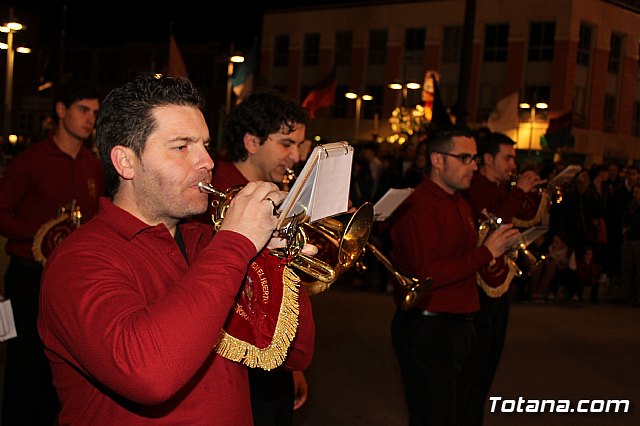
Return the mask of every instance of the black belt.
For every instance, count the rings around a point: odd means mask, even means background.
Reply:
[[[425,310],[420,311],[421,315],[431,317],[441,318],[442,319],[456,321],[472,321],[475,319],[476,313],[441,313],[433,312]]]

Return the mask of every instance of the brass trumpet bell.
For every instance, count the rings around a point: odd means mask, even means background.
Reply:
[[[311,276],[315,279],[327,285],[336,280],[341,268],[350,268],[360,256],[364,248],[373,224],[373,206],[369,203],[365,203],[352,216],[346,225],[334,218],[321,219],[313,223],[307,223],[308,216],[301,214],[293,218],[281,229],[275,230],[281,235],[285,236],[287,240],[287,246],[284,250],[277,249],[270,252],[275,255],[287,259],[289,265]],[[308,239],[304,227],[309,227],[320,233],[338,247],[338,265],[332,266],[314,257],[303,254],[302,250]],[[212,205],[215,209],[212,218],[215,229],[219,229],[232,199],[243,187],[232,187],[225,191],[221,191],[214,188],[208,183],[200,182],[198,186],[201,192],[215,195],[220,199],[212,201]]]
[[[542,259],[539,259],[529,250],[525,247],[518,247],[512,255],[514,259],[516,267],[516,274],[520,277],[528,277],[539,265]]]

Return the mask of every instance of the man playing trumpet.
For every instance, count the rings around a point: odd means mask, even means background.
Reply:
[[[491,133],[479,138],[477,145],[480,163],[478,169],[474,173],[469,189],[463,193],[471,208],[476,225],[486,218],[481,214],[484,209],[491,215],[501,218],[503,224],[511,224],[527,201],[527,193],[537,191],[537,187],[541,182],[539,176],[534,171],[527,171],[519,175],[514,187],[510,185],[511,177],[518,172],[515,157],[515,142],[502,133]],[[467,423],[481,425],[484,411],[484,402],[491,386],[504,345],[510,304],[508,288],[512,275],[507,275],[507,280],[496,288],[491,287],[494,283],[485,284],[479,292],[481,309],[474,320],[478,339],[478,365],[474,371],[475,377],[470,400],[472,405],[468,411],[471,421]],[[508,268],[504,257],[498,265]],[[498,276],[498,271],[492,271]]]
[[[234,307],[249,268],[276,274],[282,266],[278,258],[265,255],[263,249],[270,240],[277,222],[272,203],[280,203],[286,195],[270,182],[250,182],[234,197],[217,234],[210,225],[184,220],[207,210],[208,195],[199,191],[199,182],[209,182],[214,164],[206,149],[210,139],[197,90],[188,80],[165,77],[140,77],[108,94],[97,123],[97,145],[104,161],[108,192],[112,198],[101,198],[98,215],[65,240],[47,261],[43,280],[38,327],[52,367],[53,379],[62,405],[59,424],[126,424],[253,425],[246,366],[220,356],[216,351],[230,312]],[[286,367],[299,370],[309,366],[313,350],[314,329],[310,310],[301,306],[297,334],[285,360]]]
[[[304,109],[297,103],[273,91],[261,91],[252,94],[233,109],[226,122],[224,140],[228,159],[217,163],[212,180],[212,186],[223,191],[232,187],[244,185],[254,181],[263,181],[281,184],[291,178],[290,173],[296,163],[301,161],[303,148],[309,149],[309,141],[305,141],[305,134],[308,117]],[[281,368],[269,371],[253,368],[248,370],[254,421],[255,426],[291,425],[293,421],[293,411],[303,405],[307,397],[307,383],[302,371],[291,371]],[[306,293],[303,289],[300,293],[300,304],[310,304]],[[203,221],[211,223],[211,215],[207,215]]]
[[[399,309],[394,316],[391,328],[393,346],[401,369],[411,425],[462,425],[470,403],[469,396],[473,374],[476,346],[475,329],[472,320],[479,308],[476,274],[479,269],[504,253],[510,240],[519,233],[509,224],[490,234],[479,247],[478,234],[469,205],[461,196],[460,191],[468,188],[477,164],[476,143],[469,131],[463,129],[439,132],[429,137],[427,155],[429,172],[392,216],[391,234],[394,258],[401,271],[420,279],[432,276],[432,285],[421,302],[407,310]]]

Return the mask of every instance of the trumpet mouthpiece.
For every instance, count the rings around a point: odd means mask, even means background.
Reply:
[[[210,184],[206,182],[199,182],[198,184],[198,188],[200,192],[205,193],[216,195],[223,197],[226,195],[225,193],[216,189]]]

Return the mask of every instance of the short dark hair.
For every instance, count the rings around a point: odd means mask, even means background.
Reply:
[[[274,90],[263,89],[249,95],[245,100],[233,108],[226,121],[224,141],[227,147],[229,158],[233,161],[245,161],[248,157],[248,153],[244,145],[244,137],[247,133],[256,137],[260,140],[260,144],[264,143],[270,134],[277,133],[284,127],[285,132],[292,132],[297,124],[307,125],[309,120],[307,113],[298,102],[288,98]]]
[[[153,111],[159,107],[171,105],[188,106],[203,109],[203,101],[198,91],[189,80],[182,78],[176,78],[160,76],[139,76],[133,81],[111,91],[103,101],[96,125],[96,143],[104,166],[106,185],[108,194],[112,196],[117,192],[120,182],[119,176],[110,159],[111,150],[118,145],[131,148],[139,158],[143,151],[149,135],[155,130],[158,124],[153,117]]]
[[[431,158],[431,154],[434,152],[447,152],[451,150],[453,146],[453,137],[473,137],[473,132],[469,129],[465,127],[460,128],[456,128],[449,130],[441,130],[434,133],[426,140],[427,146],[427,169],[430,173],[432,167]]]
[[[87,81],[79,79],[69,79],[54,90],[53,103],[53,117],[56,123],[59,119],[56,110],[56,105],[59,101],[64,104],[66,108],[69,108],[73,103],[83,99],[100,99],[99,91],[97,89],[93,84]]]
[[[484,154],[489,153],[491,157],[495,157],[500,151],[500,145],[506,145],[512,147],[517,143],[503,133],[495,132],[491,132],[479,138],[477,145],[478,155],[480,159],[481,164],[485,163],[484,162]]]

